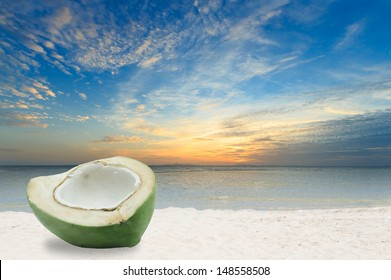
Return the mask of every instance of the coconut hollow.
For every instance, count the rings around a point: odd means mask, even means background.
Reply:
[[[113,157],[89,162],[75,167],[66,172],[57,175],[37,177],[30,180],[27,189],[27,196],[30,206],[38,220],[50,231],[67,242],[77,246],[95,248],[132,247],[138,244],[151,219],[154,209],[156,194],[156,179],[152,170],[146,165],[136,160],[124,157]]]

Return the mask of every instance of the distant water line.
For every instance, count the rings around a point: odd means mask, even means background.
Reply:
[[[185,166],[163,165],[161,166],[152,166],[158,180],[158,189],[157,208],[176,207],[192,207],[198,209],[244,209],[267,210],[296,209],[314,209],[358,207],[391,206],[391,168],[387,167],[278,167],[252,166]],[[0,166],[0,211],[30,211],[26,197],[26,186],[31,177],[52,175],[69,170],[73,166]]]

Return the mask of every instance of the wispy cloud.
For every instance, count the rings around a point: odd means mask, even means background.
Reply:
[[[28,49],[26,58],[33,57],[37,54],[50,63],[67,73],[72,69],[77,72],[84,70],[108,71],[116,70],[126,65],[137,64],[141,67],[149,67],[161,60],[170,59],[178,55],[178,46],[184,47],[193,45],[199,39],[203,40],[210,36],[215,37],[223,36],[227,39],[236,41],[245,40],[263,44],[275,44],[270,39],[263,35],[259,27],[281,12],[277,9],[288,3],[288,0],[279,0],[272,3],[244,3],[245,16],[251,10],[251,15],[243,17],[238,21],[232,22],[226,18],[226,13],[231,13],[235,6],[218,1],[205,1],[187,2],[182,5],[170,4],[164,9],[152,16],[141,9],[140,14],[136,16],[132,15],[127,6],[120,6],[123,20],[120,24],[114,20],[115,16],[103,3],[84,3],[83,7],[77,2],[69,3],[65,6],[58,4],[42,2],[43,8],[49,9],[53,13],[43,17],[32,17],[38,8],[32,5],[26,5],[24,9],[25,19],[16,16],[16,7],[12,5],[7,10],[6,28],[12,30],[22,23],[27,28],[19,29],[21,41],[10,41],[9,46],[14,47],[21,43]],[[179,12],[178,16],[182,14],[187,15],[182,19],[176,19],[169,11],[174,8]],[[27,67],[39,67],[37,61],[23,61]],[[66,49],[65,57],[58,54],[57,49]],[[159,26],[162,22],[167,22],[163,29]],[[28,19],[34,22],[24,22]]]
[[[291,93],[269,98],[262,90],[250,93],[242,91],[242,84],[258,77],[267,83],[272,83],[284,90],[289,90],[286,86],[278,82],[273,82],[273,75],[282,73],[287,70],[315,60],[301,57],[301,53],[289,47],[277,55],[272,51],[280,45],[279,41],[268,37],[263,30],[271,21],[276,20],[285,12],[284,8],[288,1],[279,1],[269,5],[253,4],[251,11],[243,14],[233,22],[224,19],[224,8],[221,4],[210,8],[210,3],[197,2],[196,6],[204,25],[213,25],[207,30],[194,30],[201,40],[210,39],[201,46],[187,49],[186,60],[172,58],[163,65],[156,65],[155,69],[141,69],[125,83],[121,84],[117,101],[113,106],[113,114],[109,119],[112,124],[117,122],[117,127],[137,133],[143,133],[151,137],[160,137],[159,145],[176,146],[162,139],[168,139],[177,145],[176,149],[187,150],[185,142],[190,143],[196,139],[198,148],[199,154],[211,156],[207,149],[212,143],[222,151],[226,149],[231,150],[229,155],[222,152],[218,154],[227,160],[242,161],[261,150],[249,145],[256,139],[262,139],[263,148],[274,149],[306,132],[300,125],[326,119],[332,115],[347,115],[354,110],[331,106],[326,100],[327,93],[314,97],[315,106],[311,107],[307,105],[311,100],[305,94],[293,97]],[[139,46],[138,52],[142,54],[150,45],[149,39]],[[145,104],[154,114],[143,114],[146,110],[136,110]],[[251,53],[246,55],[249,46],[262,50],[255,54]],[[178,129],[179,120],[187,120],[193,122]],[[165,80],[164,84],[155,83],[151,85],[152,80]],[[234,156],[232,151],[242,149],[242,154]],[[210,158],[217,160],[216,155]],[[208,16],[212,11],[215,15]],[[285,105],[281,106],[282,99]]]
[[[146,120],[141,118],[131,118],[127,119],[127,122],[121,124],[120,127],[126,130],[130,130],[133,131],[147,133],[145,134],[159,135],[163,133],[163,128],[155,123]]]
[[[94,140],[93,142],[104,143],[128,143],[133,144],[144,143],[148,143],[147,139],[138,136],[134,136],[116,135],[107,135],[109,136],[104,136],[103,138],[98,140]]]
[[[244,17],[238,21],[231,24],[228,29],[228,33],[225,38],[230,41],[239,42],[251,42],[256,43],[262,45],[278,45],[278,42],[276,42],[272,39],[268,38],[262,31],[261,27],[265,25],[274,18],[279,16],[281,13],[280,7],[281,8],[290,1],[274,1],[267,4],[263,3],[257,7],[256,3],[252,8],[254,9],[251,14]]]
[[[159,53],[159,55],[149,58],[140,62],[141,63],[137,64],[143,68],[146,68],[151,66],[163,58],[162,57]]]
[[[133,1],[131,7],[123,1],[112,7],[112,3],[99,1],[40,1],[23,5],[11,4],[3,7],[0,23],[0,52],[3,58],[0,62],[0,91],[1,125],[8,126],[47,128],[47,132],[73,126],[79,137],[99,155],[115,153],[130,154],[156,162],[172,161],[201,163],[254,162],[292,162],[295,156],[310,160],[310,153],[316,153],[317,148],[337,158],[339,144],[362,151],[388,151],[384,139],[389,133],[387,129],[391,96],[390,65],[378,59],[369,64],[370,58],[362,60],[344,56],[371,27],[364,18],[345,26],[337,25],[338,33],[328,29],[330,16],[327,12],[333,0],[301,1],[280,0],[274,1],[253,1],[187,0],[179,2],[171,1],[154,6],[149,2]],[[92,129],[78,131],[87,125]],[[353,156],[355,152],[351,148],[348,155]],[[375,128],[371,132],[365,126]]]
[[[369,160],[373,157],[379,155],[379,150],[386,151],[390,145],[386,139],[391,136],[390,121],[389,122],[390,112],[386,111],[377,112],[346,117],[324,121],[308,121],[300,123],[298,122],[290,124],[285,122],[266,125],[256,125],[257,129],[248,134],[248,124],[244,129],[237,126],[231,130],[231,134],[217,135],[231,138],[234,140],[230,142],[226,142],[225,148],[219,150],[221,154],[229,155],[233,158],[235,158],[235,153],[231,153],[229,147],[235,147],[238,151],[236,154],[236,159],[248,162],[261,163],[265,162],[277,164],[296,164],[295,159],[306,165],[310,162],[314,164],[353,164],[352,159],[356,157],[361,157],[360,161],[355,164],[363,164],[365,159]],[[377,147],[373,153],[368,151],[375,147]],[[338,159],[344,153],[346,157]]]
[[[356,22],[346,27],[346,28],[345,32],[343,36],[336,44],[334,48],[334,49],[339,50],[346,48],[353,44],[355,39],[362,33],[365,27],[365,20],[361,20],[361,21]]]
[[[70,115],[59,112],[57,115],[53,115],[49,118],[53,121],[56,122],[69,122],[74,124],[79,123],[83,123],[92,119],[94,119],[95,118],[87,115]]]
[[[243,55],[250,45],[260,48],[278,43],[270,41],[262,31],[266,24],[281,14],[280,8],[289,1],[277,1],[272,4],[258,3],[246,3],[238,20],[232,22],[225,18],[225,13],[231,12],[232,7],[219,2],[199,1],[194,4],[202,18],[197,18],[190,10],[187,15],[187,20],[183,24],[186,28],[177,39],[188,42],[193,42],[193,46],[186,49],[186,60],[180,50],[176,50],[169,61],[165,60],[165,64],[157,65],[152,71],[146,67],[158,62],[155,56],[138,64],[144,68],[130,78],[128,83],[123,83],[120,88],[118,105],[113,109],[121,123],[127,123],[125,115],[130,119],[139,116],[136,112],[132,114],[132,107],[125,105],[127,100],[140,100],[147,103],[149,108],[154,111],[154,115],[167,117],[170,113],[173,119],[195,113],[199,110],[218,109],[231,102],[237,96],[242,94],[239,84],[257,76],[265,76],[293,62],[297,56],[288,60],[285,54],[277,58],[271,56],[268,49],[256,56],[252,55]],[[136,52],[142,54],[153,45],[154,40],[149,37],[138,47]],[[164,79],[164,87],[158,84],[152,85],[147,81],[155,79],[157,80]],[[201,26],[198,20],[202,21]],[[188,37],[183,37],[185,33]]]
[[[41,121],[42,120],[46,119],[47,117],[46,115],[32,114],[21,114],[13,112],[1,111],[0,112],[0,125],[9,126],[30,127],[47,128],[48,124]]]
[[[335,0],[315,0],[310,2],[298,1],[290,1],[285,10],[288,17],[296,22],[301,23],[314,25],[315,24],[319,24],[319,22],[323,20],[322,16],[328,11],[329,6],[335,2]]]
[[[325,107],[325,111],[333,114],[340,115],[356,115],[364,113],[361,111],[350,110],[335,108],[337,107],[333,107],[327,106],[329,107]]]

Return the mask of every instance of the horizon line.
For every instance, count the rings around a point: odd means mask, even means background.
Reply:
[[[178,166],[201,167],[300,167],[307,168],[311,167],[315,168],[320,167],[332,167],[336,168],[353,167],[372,168],[370,167],[377,168],[391,168],[391,165],[302,165],[280,164],[191,164],[187,164],[175,163],[171,164],[145,164],[151,167],[168,166]],[[78,166],[84,163],[80,163],[78,164],[0,164],[0,167],[56,167],[67,166],[67,167],[74,166]]]

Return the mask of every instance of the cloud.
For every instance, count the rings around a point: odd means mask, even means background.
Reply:
[[[87,95],[84,93],[79,93],[79,97],[83,100],[87,100]]]
[[[47,128],[48,124],[39,122],[41,119],[45,119],[46,117],[47,116],[36,114],[22,114],[14,112],[2,111],[0,111],[0,125],[7,126],[29,127]]]
[[[284,11],[289,18],[299,23],[305,24],[309,24],[313,25],[318,23],[322,20],[322,16],[326,13],[329,7],[336,0],[318,0],[314,1],[307,2],[303,1],[289,1],[289,2],[284,9]]]
[[[4,85],[4,88],[8,91],[9,91],[14,95],[18,97],[25,98],[29,96],[29,95],[22,92],[10,86],[8,86]]]
[[[42,110],[43,108],[43,106],[33,102],[24,100],[13,101],[6,99],[4,99],[4,100],[0,102],[0,108],[5,109],[17,109],[15,108],[22,109],[33,109],[31,108]]]
[[[79,122],[84,122],[90,119],[90,117],[88,116],[80,116],[80,115],[76,117],[76,121]]]
[[[62,113],[58,113],[58,115],[53,115],[52,114],[51,119],[58,121],[65,122],[78,123],[82,123],[88,121],[92,119],[96,119],[96,117],[91,117],[87,115],[67,115]]]
[[[214,133],[204,134],[202,138],[213,139],[214,143],[222,143],[220,150],[222,155],[234,158],[234,154],[224,153],[232,146],[237,146],[245,150],[241,153],[240,160],[259,163],[266,162],[273,162],[277,164],[298,164],[311,162],[311,153],[317,153],[320,157],[313,160],[320,163],[322,150],[327,157],[327,163],[333,164],[332,157],[337,155],[331,150],[349,151],[351,160],[365,150],[372,147],[371,140],[376,147],[382,147],[383,140],[391,134],[391,124],[388,120],[390,113],[387,98],[390,84],[380,76],[372,76],[369,83],[363,79],[348,86],[333,87],[329,86],[318,87],[312,92],[305,92],[287,93],[273,97],[259,95],[258,100],[253,99],[252,103],[232,105],[231,109],[226,105],[219,126],[215,126]],[[292,161],[295,153],[301,155],[296,162]],[[348,163],[348,151],[343,162]],[[354,144],[356,151],[348,147]],[[379,102],[380,97],[385,102]],[[343,160],[334,162],[339,164]]]
[[[359,35],[363,32],[365,26],[365,22],[366,21],[363,20],[356,22],[346,27],[346,29],[344,35],[336,44],[334,48],[336,50],[341,50],[341,49],[349,47]]]
[[[138,100],[134,98],[129,98],[131,99],[126,99],[125,101],[125,105],[126,104],[138,103]]]
[[[162,128],[156,124],[140,118],[135,118],[137,119],[131,119],[126,122],[127,123],[121,124],[123,129],[132,130],[140,132],[147,133],[155,135],[160,135],[158,134],[162,133]]]
[[[322,164],[340,164],[341,162],[353,164],[355,158],[362,157],[359,164],[362,164],[364,158],[372,160],[374,156],[379,154],[379,150],[385,151],[391,156],[389,149],[390,144],[387,140],[391,135],[391,110],[382,111],[369,113],[317,122],[309,121],[301,123],[276,125],[273,127],[269,127],[265,132],[261,127],[253,133],[253,137],[246,138],[242,144],[247,153],[247,159],[261,162],[264,160],[278,164],[308,164],[312,160],[312,164],[324,162]],[[235,132],[239,133],[245,131],[237,128]],[[344,154],[343,161],[339,156]],[[372,148],[376,148],[374,151],[370,152]]]
[[[204,22],[200,25],[200,18],[191,13],[187,14],[188,26],[198,26],[197,30],[189,27],[193,32],[181,41],[184,52],[177,50],[173,57],[151,67],[140,68],[124,83],[119,86],[118,100],[112,109],[114,115],[109,118],[110,122],[119,124],[123,128],[135,131],[171,137],[178,134],[171,128],[176,126],[176,120],[192,116],[195,122],[205,123],[206,118],[216,120],[234,112],[241,112],[243,108],[254,108],[265,101],[255,101],[241,88],[243,84],[256,77],[261,77],[266,80],[268,76],[280,70],[298,65],[302,60],[298,54],[289,53],[275,54],[272,50],[279,43],[268,38],[263,30],[266,25],[281,15],[281,9],[288,1],[277,1],[270,4],[247,2],[241,8],[242,13],[238,15],[239,20],[224,19],[224,13],[236,13],[229,4],[210,3],[206,1],[196,3],[200,14],[202,12]],[[133,123],[135,119],[140,119],[142,112],[131,106],[129,100],[136,101],[146,105],[153,114],[143,115],[143,122],[154,125],[139,126]],[[143,53],[154,45],[154,41],[149,42],[149,36],[147,41],[143,41],[139,46],[139,53]],[[235,133],[227,131],[220,131],[215,126],[213,133],[221,136],[230,135],[234,138]],[[236,133],[248,136],[254,132],[250,129],[245,133]],[[213,29],[205,30],[207,24],[213,24]],[[254,55],[251,51],[252,48],[261,50]],[[261,100],[263,93],[257,92]],[[249,101],[250,106],[242,104]],[[201,134],[199,138],[208,138]]]
[[[42,47],[35,43],[31,41],[27,42],[24,44],[30,49],[38,53],[45,54],[46,54],[46,53]]]
[[[318,0],[310,3],[299,1],[278,0],[274,1],[167,1],[153,8],[148,2],[127,4],[120,2],[113,10],[106,1],[44,1],[33,4],[7,6],[1,19],[4,38],[0,44],[0,51],[4,59],[0,62],[3,75],[0,79],[1,108],[18,113],[2,120],[3,124],[25,126],[44,125],[49,121],[60,126],[65,120],[81,128],[86,120],[96,132],[94,125],[102,125],[118,131],[118,135],[108,135],[97,141],[112,143],[130,143],[139,141],[136,137],[152,139],[155,150],[150,153],[166,158],[176,153],[184,160],[188,157],[199,162],[213,158],[217,162],[236,160],[262,161],[262,156],[280,156],[282,160],[284,152],[306,154],[305,147],[312,152],[318,147],[326,147],[328,151],[335,150],[336,142],[348,145],[355,139],[357,150],[362,139],[377,138],[358,126],[360,121],[381,130],[378,122],[370,121],[370,116],[379,119],[375,112],[384,112],[390,105],[389,84],[384,83],[390,77],[390,67],[384,64],[382,70],[363,65],[359,59],[342,67],[336,66],[334,58],[353,45],[367,27],[365,21],[358,21],[341,29],[338,37],[323,33],[329,26],[328,17],[322,17],[331,1]],[[96,95],[99,105],[85,106],[92,98],[83,92],[68,93],[55,99],[61,92],[62,82],[57,87],[38,77],[56,75],[59,70],[66,74],[64,80],[73,79],[80,91],[93,92],[93,81],[107,78],[107,74],[122,73],[101,87]],[[59,113],[68,111],[69,102],[62,103],[67,98],[80,99],[72,110],[84,110],[69,116]],[[328,51],[331,45],[335,47],[334,52],[322,53],[325,49],[320,37],[325,39]],[[36,111],[45,109],[50,115],[48,121]],[[92,84],[79,86],[88,79]],[[337,63],[345,64],[342,58]]]
[[[280,60],[281,64],[279,63],[272,63],[266,59],[265,58],[261,58],[247,57],[247,59],[238,65],[241,70],[240,72],[244,75],[244,78],[250,78],[256,76],[263,76],[274,71],[275,70],[279,68],[288,61]]]
[[[7,7],[8,11],[7,23],[10,29],[18,30],[18,36],[26,41],[31,51],[28,56],[38,54],[49,63],[58,68],[65,73],[70,74],[72,69],[78,73],[82,71],[116,71],[121,67],[132,64],[137,65],[141,68],[149,68],[161,60],[168,60],[182,55],[182,50],[188,50],[202,42],[211,38],[234,41],[243,41],[243,46],[251,42],[262,45],[275,44],[275,42],[263,34],[261,27],[266,23],[281,13],[280,8],[287,4],[288,0],[279,0],[272,3],[260,2],[261,3],[246,2],[242,5],[240,11],[243,15],[237,11],[237,5],[220,1],[186,1],[182,4],[170,3],[155,10],[153,14],[149,14],[145,9],[133,7],[131,11],[126,4],[119,4],[116,14],[102,2],[86,2],[82,4],[75,2],[64,4],[43,2],[36,6],[32,5],[26,5],[23,10],[25,14],[24,23],[25,29],[16,29],[20,19],[16,16],[18,12],[15,6]],[[35,17],[36,10],[48,10],[47,16]],[[230,21],[227,16],[233,12],[240,20]],[[64,50],[60,55],[54,51],[56,47]],[[12,40],[13,48],[17,47],[20,42]],[[27,67],[32,67],[31,63],[23,63]],[[115,18],[124,18],[120,23]],[[47,54],[42,46],[48,49]],[[175,15],[170,11],[176,10]]]
[[[17,108],[26,109],[30,108],[29,107],[26,103],[22,101],[23,102],[16,102],[15,105]]]
[[[263,33],[261,27],[275,17],[278,17],[281,13],[280,7],[287,3],[287,1],[276,1],[270,5],[262,5],[259,7],[255,7],[255,10],[249,15],[243,18],[239,21],[229,26],[229,31],[225,38],[232,42],[251,42],[256,43],[260,45],[278,45],[278,43],[273,40],[266,37]],[[258,36],[253,36],[256,34]]]
[[[60,29],[71,22],[73,18],[70,9],[67,7],[63,7],[59,9],[53,17],[52,17],[50,22],[58,29]]]
[[[56,97],[55,92],[54,94],[51,90],[47,89],[46,88],[45,93],[51,97]]]
[[[138,105],[136,109],[136,111],[140,113],[145,111],[145,105],[143,104],[139,105]]]
[[[126,4],[119,4],[116,14],[102,2],[86,2],[82,4],[74,2],[68,4],[43,2],[36,6],[27,4],[23,9],[25,16],[23,20],[17,17],[18,11],[14,5],[7,7],[7,23],[10,30],[18,30],[20,36],[26,43],[28,48],[32,51],[28,56],[38,54],[48,62],[66,73],[71,74],[69,70],[77,71],[116,71],[123,66],[134,64],[146,69],[161,60],[174,58],[181,54],[180,48],[188,49],[209,37],[221,38],[229,33],[228,37],[232,40],[239,40],[256,41],[262,44],[274,43],[262,34],[259,27],[280,13],[277,9],[286,4],[287,0],[281,0],[270,3],[264,2],[257,4],[246,2],[242,10],[246,16],[242,17],[242,22],[231,22],[227,19],[227,15],[234,11],[236,5],[226,4],[222,1],[199,1],[195,3],[186,0],[183,4],[171,3],[162,6],[151,14],[141,7],[138,11],[133,5],[131,11]],[[35,17],[36,10],[48,10],[47,16]],[[60,56],[57,52],[53,52],[56,48],[60,48],[64,51]],[[12,40],[13,48],[17,47],[21,42]],[[24,29],[16,28],[21,20],[23,21]],[[123,18],[121,22],[115,20],[115,18]],[[25,63],[26,67],[31,67],[31,63]],[[249,10],[254,13],[248,17]],[[42,46],[48,49],[48,54]],[[172,10],[178,11],[173,15]],[[197,11],[193,10],[196,5]]]
[[[55,48],[54,44],[50,41],[44,41],[44,43],[43,43],[45,47],[51,49],[55,49]]]
[[[315,123],[314,123],[305,137],[309,141],[318,141],[322,142],[335,141],[367,137],[372,136],[387,135],[391,134],[391,110],[386,110],[382,111],[356,115],[355,116]]]
[[[374,98],[387,100],[391,100],[391,87],[389,88],[380,89],[373,93]]]
[[[46,93],[46,95],[50,96],[51,97],[56,97],[55,93],[51,90],[50,90],[48,86],[43,84],[39,81],[34,81],[34,84],[33,82],[34,87],[38,88],[42,91]]]
[[[36,88],[27,86],[23,86],[22,89],[23,90],[30,93],[31,94],[37,99],[40,99],[41,100],[45,98],[40,94]]]
[[[202,0],[198,1],[194,1],[194,6],[197,10],[197,15],[200,19],[200,23],[202,24],[203,30],[207,35],[212,36],[216,36],[224,32],[225,27],[223,22],[222,17],[223,2],[219,0],[213,1],[205,1]]]
[[[138,65],[143,68],[147,68],[151,66],[163,58],[162,57],[161,55],[157,55],[157,56],[149,58],[145,60],[140,62]]]
[[[151,44],[151,39],[149,38],[147,39],[146,39],[140,47],[136,50],[136,54],[139,55],[141,55],[144,51],[148,50],[147,49]]]
[[[216,136],[226,138],[238,138],[247,137],[256,134],[256,132],[254,131],[248,131],[242,130],[244,131],[235,131],[221,132],[214,135]]]
[[[350,110],[344,109],[340,109],[332,107],[325,107],[325,111],[333,114],[342,115],[356,115],[364,113],[362,111]]]
[[[135,144],[144,143],[148,143],[148,140],[144,138],[137,136],[132,136],[116,135],[113,135],[109,136],[105,136],[101,139],[92,141],[94,142],[103,143],[126,143]]]
[[[35,79],[27,77],[23,77],[23,81],[8,82],[10,81],[0,82],[1,87],[2,85],[3,91],[10,97],[9,103],[13,103],[15,104],[19,103],[30,104],[29,106],[37,109],[42,108],[42,105],[35,103],[27,102],[26,98],[30,100],[35,99],[40,102],[50,99],[48,97],[53,98],[57,96],[49,86],[51,85],[43,79]],[[16,101],[16,97],[21,98]],[[21,99],[26,99],[22,102]]]

